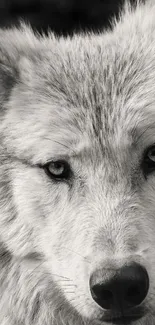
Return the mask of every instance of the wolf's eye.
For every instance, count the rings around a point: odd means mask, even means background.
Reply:
[[[147,175],[148,174],[154,171],[155,171],[155,146],[152,146],[152,147],[148,149],[144,157],[143,164],[144,173]]]
[[[48,175],[49,176],[56,180],[65,180],[69,179],[71,174],[71,170],[69,165],[68,162],[67,162],[63,160],[59,160],[57,161],[48,163],[46,166],[44,166],[45,171]]]

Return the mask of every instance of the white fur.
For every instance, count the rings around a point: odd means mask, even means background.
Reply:
[[[72,38],[56,38],[52,33],[47,37],[35,36],[30,28],[23,26],[19,29],[0,30],[0,147],[0,244],[0,325],[88,325],[107,324],[98,320],[105,313],[92,299],[89,287],[89,277],[97,268],[110,266],[120,267],[127,262],[133,261],[141,263],[147,270],[150,280],[150,287],[148,295],[143,303],[147,309],[147,315],[139,321],[135,321],[133,325],[155,325],[155,176],[153,172],[145,181],[140,164],[144,150],[155,143],[155,6],[154,2],[139,4],[134,10],[127,4],[118,22],[114,23],[113,30],[102,34],[76,35]],[[74,175],[70,183],[54,183],[38,165],[60,158],[67,159],[71,166]]]

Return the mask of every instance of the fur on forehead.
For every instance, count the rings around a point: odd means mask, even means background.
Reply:
[[[125,3],[124,9],[121,13],[122,17],[119,21],[115,20],[113,22],[113,28],[116,33],[108,31],[100,34],[88,33],[65,38],[62,37],[58,38],[50,31],[48,36],[36,34],[35,35],[31,28],[22,22],[19,30],[18,28],[6,29],[0,30],[0,61],[2,65],[12,69],[14,73],[18,71],[19,63],[21,70],[30,70],[30,63],[26,62],[26,58],[35,63],[45,60],[46,64],[49,59],[51,66],[53,62],[53,69],[61,69],[63,64],[71,64],[73,69],[75,66],[77,71],[77,63],[80,66],[89,61],[89,55],[91,58],[95,55],[99,57],[104,53],[105,55],[104,60],[108,59],[108,55],[110,54],[111,50],[110,42],[117,42],[117,46],[121,40],[122,45],[121,46],[123,51],[123,44],[125,48],[128,43],[128,38],[129,36],[132,42],[136,41],[136,37],[135,30],[137,30],[137,37],[139,34],[143,43],[148,41],[147,37],[143,36],[143,31],[148,29],[148,34],[150,30],[155,29],[154,13],[155,5],[153,1],[149,1],[150,5],[139,7],[139,0],[137,0],[137,5],[133,7],[127,0]],[[100,63],[94,57],[94,61],[90,60],[91,67],[99,68]],[[127,39],[123,36],[126,32],[128,35]],[[148,21],[147,17],[147,11],[150,18]],[[58,61],[56,67],[54,59]],[[115,55],[115,53],[111,53],[111,56]],[[145,45],[144,48],[148,48]]]
[[[118,23],[116,20],[113,24],[114,31],[97,34],[92,33],[77,35],[65,38],[57,38],[52,32],[47,36],[42,36],[33,33],[32,29],[23,23],[19,29],[15,28],[0,31],[0,77],[1,79],[0,92],[4,97],[6,91],[8,93],[15,83],[22,83],[32,88],[44,90],[45,93],[51,92],[63,97],[74,106],[89,108],[93,107],[95,120],[97,116],[97,126],[101,119],[101,107],[109,106],[108,116],[110,116],[110,108],[115,107],[123,107],[124,101],[128,101],[128,106],[133,105],[139,100],[140,106],[140,99],[144,103],[144,98],[142,98],[142,94],[144,87],[149,89],[149,92],[145,94],[145,101],[154,98],[154,89],[152,80],[155,78],[155,74],[152,70],[155,48],[152,29],[155,29],[155,21],[154,16],[155,4],[150,1],[150,5],[142,6],[137,10],[126,3],[124,7],[124,13]],[[128,51],[128,59],[132,63],[129,65],[126,61],[126,51]],[[119,119],[119,112],[116,108],[116,115]],[[143,77],[138,78],[139,73],[143,73]],[[139,0],[136,7],[139,8]],[[141,83],[139,86],[139,79]]]

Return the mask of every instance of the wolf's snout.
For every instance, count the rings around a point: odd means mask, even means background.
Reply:
[[[95,301],[100,306],[104,309],[109,310],[119,311],[126,310],[133,308],[141,304],[146,297],[149,289],[149,279],[148,274],[145,268],[143,268],[140,264],[135,263],[128,266],[127,265],[113,272],[112,271],[112,276],[108,277],[109,280],[103,281],[104,276],[102,271],[98,270],[94,273],[92,275],[90,279],[90,288],[92,296]],[[102,278],[100,277],[102,273]]]

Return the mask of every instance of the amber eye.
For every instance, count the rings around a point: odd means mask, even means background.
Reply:
[[[48,163],[44,168],[46,172],[48,175],[49,176],[56,180],[66,180],[70,178],[71,170],[69,165],[68,162],[62,160],[58,160],[58,161]]]
[[[155,171],[155,146],[153,146],[149,148],[146,152],[145,157],[144,155],[143,166],[144,172],[146,175],[154,171]]]

